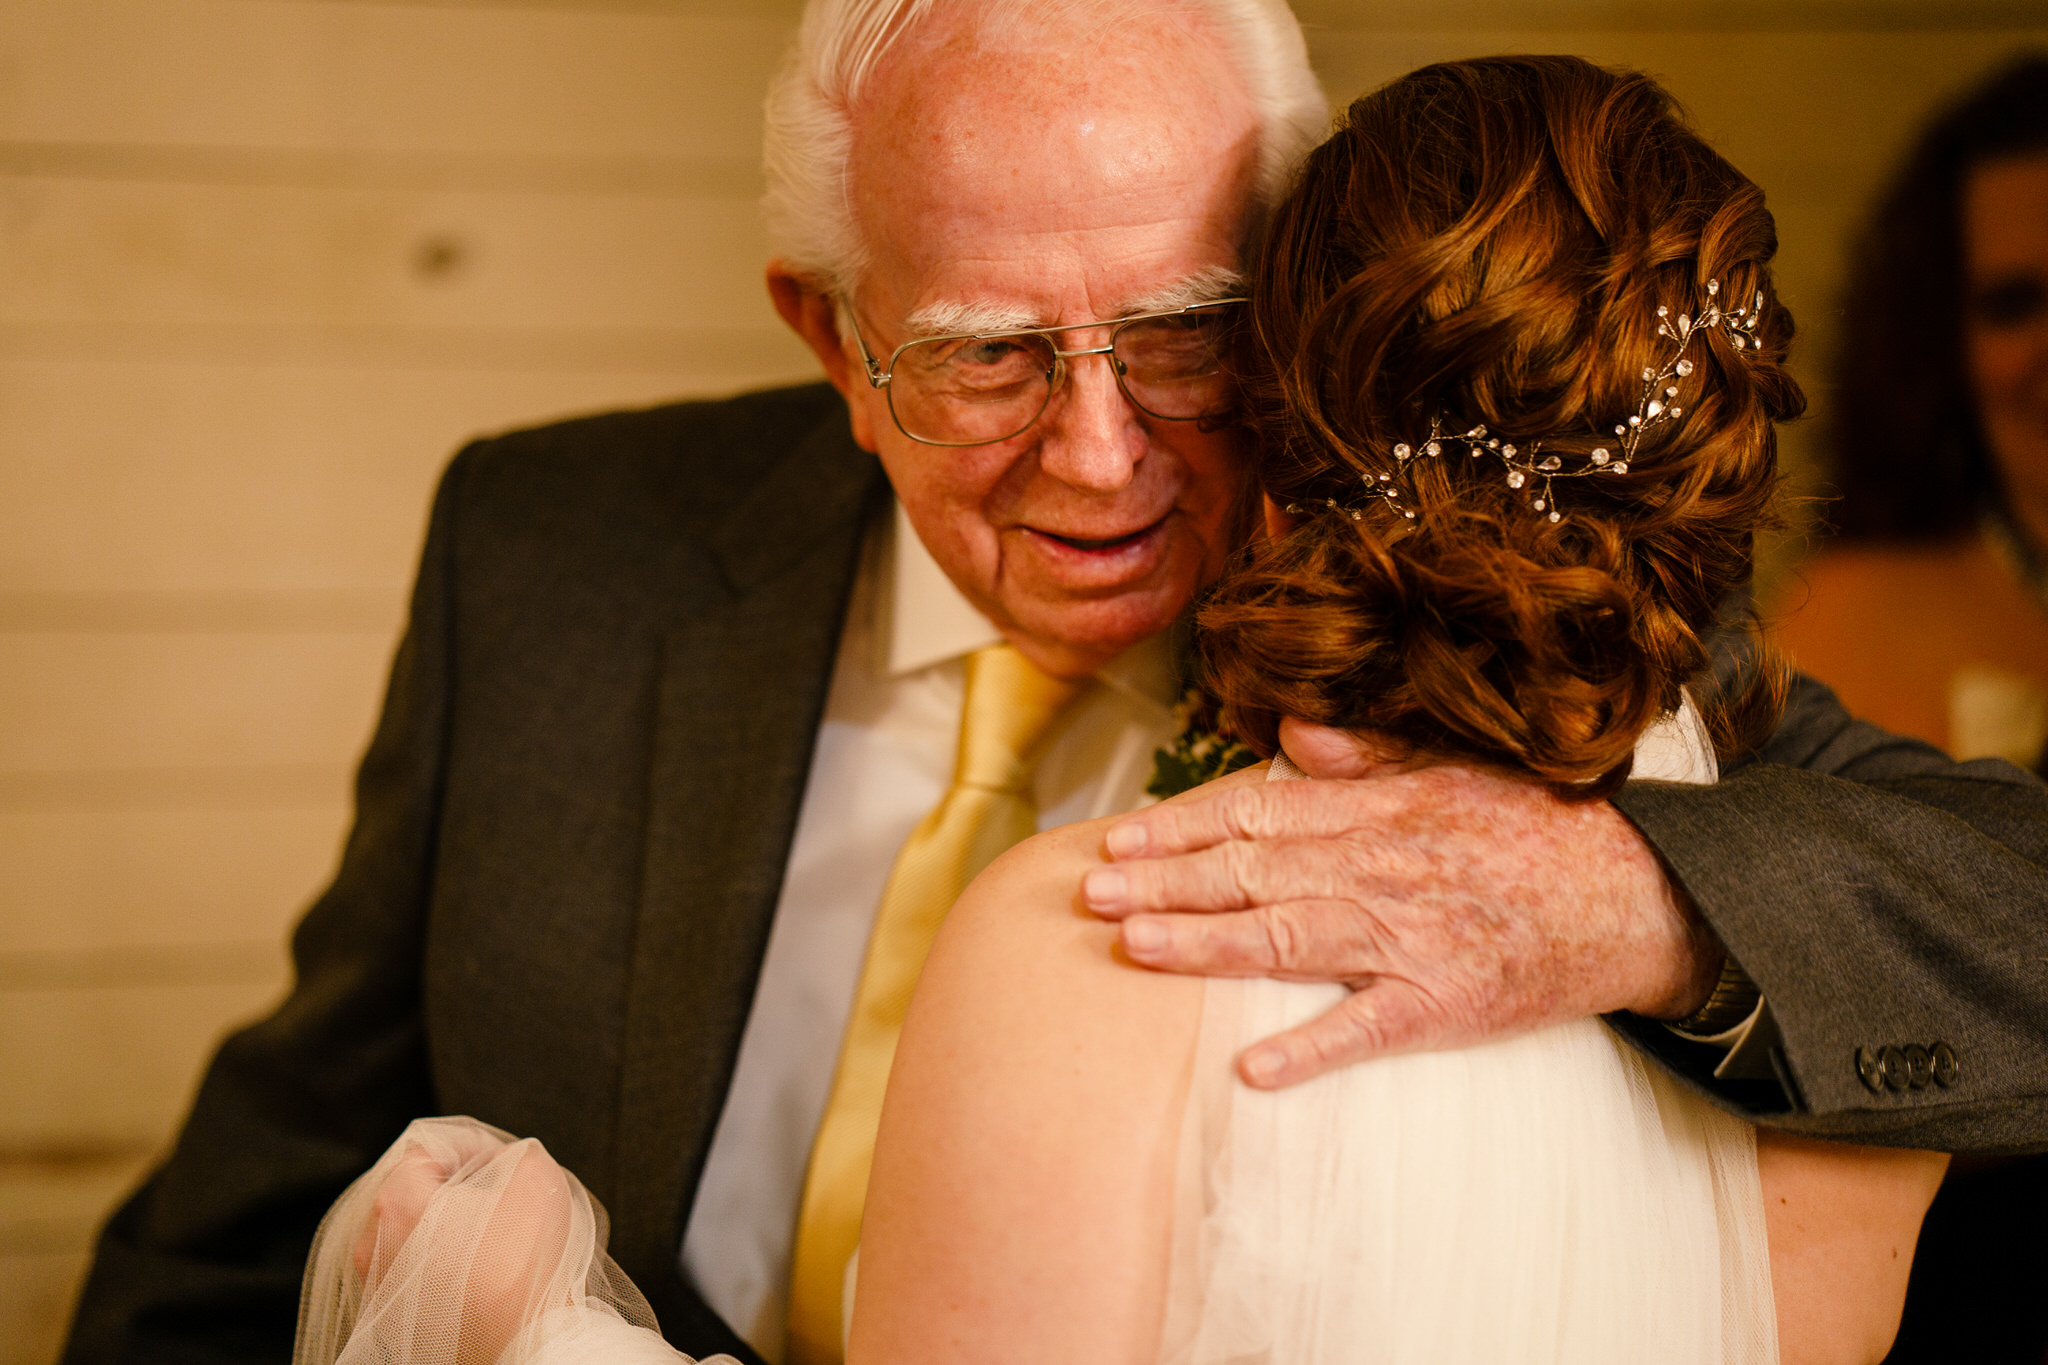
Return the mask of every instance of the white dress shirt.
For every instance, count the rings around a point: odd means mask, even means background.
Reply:
[[[964,656],[1002,637],[962,596],[924,549],[900,508],[872,534],[854,590],[754,1003],[744,1033],[735,1073],[688,1223],[681,1253],[682,1271],[708,1302],[771,1362],[781,1356],[795,1227],[809,1151],[820,1123],[874,915],[898,848],[950,786],[963,702]],[[1170,741],[1178,683],[1163,634],[1111,661],[1060,722],[1033,776],[1041,829],[1144,806],[1155,751]]]

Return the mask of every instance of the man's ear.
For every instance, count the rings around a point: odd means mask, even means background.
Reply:
[[[847,402],[855,440],[864,450],[876,451],[869,405],[874,394],[849,340],[840,335],[837,301],[818,287],[815,280],[792,271],[780,260],[772,260],[767,267],[766,281],[776,311],[818,357],[828,379]]]

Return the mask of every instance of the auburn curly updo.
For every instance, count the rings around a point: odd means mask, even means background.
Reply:
[[[1256,261],[1243,370],[1257,477],[1274,503],[1299,511],[1291,531],[1252,546],[1200,606],[1195,623],[1207,688],[1228,728],[1270,754],[1281,714],[1370,731],[1402,750],[1513,766],[1594,796],[1625,778],[1636,738],[1706,670],[1717,612],[1746,581],[1777,479],[1773,423],[1799,415],[1805,401],[1783,364],[1794,327],[1767,270],[1777,239],[1761,191],[1680,121],[1667,94],[1649,78],[1567,57],[1516,56],[1430,65],[1355,102],[1276,211]],[[1531,508],[1531,487],[1512,487],[1501,462],[1456,445],[1407,465],[1397,506],[1364,491],[1396,467],[1393,446],[1476,426],[1581,467],[1643,401],[1645,375],[1672,355],[1657,310],[1698,317],[1714,280],[1729,307],[1762,299],[1754,346],[1737,349],[1724,331],[1702,329],[1689,344],[1677,418],[1648,426],[1626,473],[1557,482],[1558,522]],[[1775,722],[1780,695],[1766,667],[1701,702],[1722,752],[1759,741]]]

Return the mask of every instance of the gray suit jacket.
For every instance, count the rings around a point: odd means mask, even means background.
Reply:
[[[437,497],[406,636],[357,786],[357,821],[336,879],[295,932],[296,988],[276,1013],[223,1043],[172,1156],[106,1228],[65,1359],[75,1363],[281,1361],[288,1355],[301,1267],[313,1226],[329,1203],[417,1114],[466,1113],[544,1141],[610,1209],[613,1251],[685,1351],[750,1353],[680,1278],[676,1252],[736,1059],[811,755],[863,528],[888,493],[877,464],[851,444],[838,398],[822,385],[577,421],[473,444],[452,463]],[[1710,790],[1634,784],[1620,798],[1771,998],[1783,1026],[1783,1085],[1716,1086],[1705,1060],[1659,1027],[1639,1032],[1690,1083],[1788,1126],[1939,1146],[2015,1147],[2048,1142],[2048,789],[2005,765],[1965,765],[1849,721],[1825,690],[1807,683],[1771,750]],[[1940,1039],[1963,1059],[1955,1087],[1873,1095],[1856,1078],[1857,1045]]]

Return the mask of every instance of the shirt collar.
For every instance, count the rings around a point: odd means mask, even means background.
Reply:
[[[1001,642],[1002,635],[960,592],[930,554],[911,525],[900,501],[895,503],[884,570],[883,619],[887,643],[886,664],[890,677],[899,677]]]
[[[898,678],[1001,642],[1003,636],[960,592],[916,535],[900,502],[896,502],[886,538],[879,607],[888,676]],[[1176,704],[1181,690],[1168,631],[1162,631],[1124,652],[1098,670],[1096,678],[1119,691],[1166,709]]]

